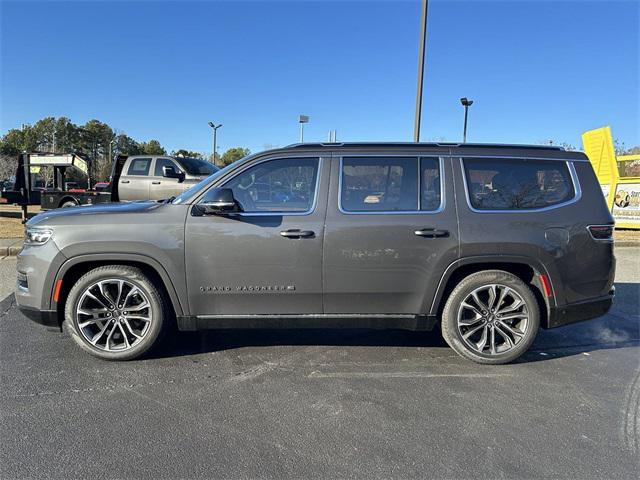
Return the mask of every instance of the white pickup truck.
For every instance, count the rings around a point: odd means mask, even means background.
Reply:
[[[220,169],[211,163],[201,159],[182,157],[143,155],[120,157],[114,162],[111,179],[112,201],[157,200],[176,196]]]

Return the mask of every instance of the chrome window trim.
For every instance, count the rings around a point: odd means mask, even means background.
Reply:
[[[424,155],[418,154],[414,155],[400,154],[391,155],[379,154],[374,155],[363,154],[359,155],[340,155],[338,195],[338,210],[345,215],[406,215],[427,214],[431,215],[441,213],[445,208],[446,204],[445,200],[446,196],[444,178],[444,156],[436,154],[434,155]],[[381,211],[348,211],[343,209],[342,204],[343,172],[343,164],[344,158],[394,158],[392,157],[405,158],[416,158],[418,171],[418,206],[420,206],[421,200],[421,178],[420,171],[422,158],[437,158],[438,162],[440,177],[440,204],[438,208],[434,210],[403,210]]]
[[[277,156],[263,159],[254,163],[249,162],[239,169],[239,171],[233,173],[228,177],[223,180],[225,181],[215,188],[223,188],[230,181],[247,170],[265,162],[278,160],[295,159],[315,159],[318,161],[317,168],[317,176],[315,184],[314,198],[311,206],[309,210],[302,212],[288,212],[284,211],[262,212],[235,212],[227,215],[253,217],[262,216],[307,216],[314,213],[317,205],[318,195],[320,183],[320,179],[322,175],[323,158],[318,155],[294,155],[290,156]],[[210,185],[197,199],[193,204],[199,204],[206,193],[214,185]]]
[[[486,156],[474,155],[467,157],[459,157],[467,205],[472,212],[483,214],[508,214],[531,213],[543,212],[567,206],[579,201],[582,196],[582,192],[575,168],[572,160],[548,158],[501,156]],[[489,159],[493,158],[504,159],[527,160],[543,160],[561,162],[567,166],[573,186],[574,191],[574,195],[572,199],[556,204],[544,207],[529,209],[501,209],[483,210],[472,207],[464,162],[465,158],[471,159],[476,158],[485,158]]]

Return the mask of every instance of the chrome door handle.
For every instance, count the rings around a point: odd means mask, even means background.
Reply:
[[[282,237],[291,238],[305,238],[312,237],[314,236],[314,232],[309,230],[291,229],[285,231],[281,231],[280,234]]]
[[[449,236],[449,231],[430,228],[426,228],[422,229],[413,231],[415,235],[427,238],[440,238]]]
[[[153,186],[154,185],[158,185],[162,183],[159,181],[152,181]]]

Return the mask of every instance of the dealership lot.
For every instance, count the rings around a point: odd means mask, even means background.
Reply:
[[[598,320],[540,333],[535,345],[517,364],[493,367],[473,364],[456,356],[436,333],[349,331],[234,331],[182,334],[154,358],[128,363],[107,363],[83,354],[67,337],[31,323],[18,312],[10,295],[0,305],[0,477],[189,477],[448,477],[530,478],[535,477],[598,478],[635,478],[639,471],[640,437],[640,247],[618,247],[617,300],[611,313]],[[15,259],[0,260],[2,298],[13,288]]]

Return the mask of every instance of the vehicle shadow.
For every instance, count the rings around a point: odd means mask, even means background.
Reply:
[[[165,346],[154,354],[154,358],[184,356],[257,346],[308,346],[312,345],[352,347],[357,346],[448,348],[437,326],[433,331],[417,332],[401,330],[329,329],[257,329],[243,330],[239,329],[211,330],[199,332],[178,332],[172,336]],[[537,339],[529,350],[516,363],[529,363],[582,354],[604,349],[614,349],[640,345],[640,283],[617,283],[616,288],[616,302],[610,313],[597,319],[549,330],[540,330]]]

